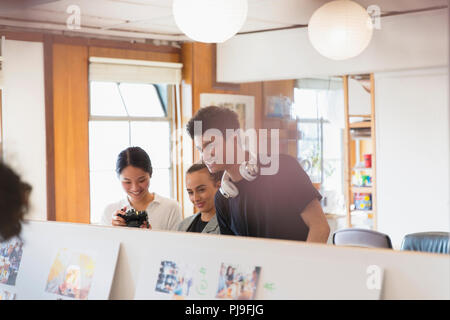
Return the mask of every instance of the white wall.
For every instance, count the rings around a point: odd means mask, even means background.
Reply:
[[[217,80],[227,82],[244,82],[268,80],[293,79],[312,77],[348,74],[388,71],[416,68],[442,66],[448,64],[448,29],[447,25],[448,17],[445,9],[434,11],[396,16],[385,17],[381,19],[381,30],[374,30],[374,35],[368,48],[359,56],[348,60],[336,62],[323,57],[317,53],[310,43],[306,28],[277,31],[236,36],[223,44],[218,44],[217,61]]]
[[[449,81],[447,68],[435,68],[429,69],[375,74],[376,127],[377,147],[377,183],[378,227],[379,231],[389,234],[395,246],[399,246],[403,237],[406,233],[429,231],[449,231],[450,208],[449,199],[450,190],[449,185],[449,119],[448,86]]]
[[[33,189],[31,196],[32,207],[27,218],[38,220],[46,220],[46,153],[45,118],[44,69],[43,44],[39,42],[30,42],[6,40],[4,51],[3,73],[4,83],[2,112],[3,124],[3,148],[5,159],[22,177],[26,181],[32,185]]]

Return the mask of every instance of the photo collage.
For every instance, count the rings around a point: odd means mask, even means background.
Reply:
[[[222,263],[220,268],[218,289],[217,291],[216,298],[222,299],[241,300],[253,300],[255,296],[261,269],[260,267],[245,267],[237,265]]]
[[[15,300],[15,293],[10,292],[6,290],[0,289],[0,300]]]
[[[193,266],[180,264],[172,261],[161,261],[161,264],[159,272],[155,290],[158,292],[164,293],[172,295],[173,299],[181,300],[189,296],[192,290],[193,281],[194,277],[194,270]]]
[[[45,291],[51,293],[70,298],[81,300],[87,299],[90,290],[95,269],[95,262],[89,255],[82,253],[74,252],[68,249],[60,249],[50,269],[46,285]]]
[[[258,283],[260,277],[261,267],[250,266],[222,263],[219,268],[215,269],[214,275],[214,279],[218,279],[214,284],[212,288],[209,287],[205,268],[199,267],[194,265],[167,260],[161,261],[156,282],[155,292],[159,294],[165,294],[173,299],[180,300],[185,299],[189,297],[193,299],[201,297],[208,298],[209,293],[210,298],[234,300],[251,300],[255,299]]]
[[[13,238],[9,240],[0,243],[0,300],[16,300],[16,294],[12,288],[16,285],[16,281],[18,276],[23,253],[23,242],[18,238]],[[11,289],[7,288],[5,287],[10,285]],[[2,288],[2,284],[4,287]]]

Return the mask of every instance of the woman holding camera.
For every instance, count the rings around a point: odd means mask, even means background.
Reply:
[[[156,230],[175,230],[182,219],[181,209],[176,201],[163,197],[155,193],[150,193],[148,189],[150,184],[150,180],[152,175],[152,168],[150,159],[147,153],[141,147],[129,147],[121,152],[118,157],[116,164],[116,171],[127,197],[106,207],[103,214],[101,224],[105,225],[120,226],[127,226],[126,217],[127,212],[133,209],[138,212],[146,211],[148,222],[144,222],[140,224],[140,228],[150,228]]]

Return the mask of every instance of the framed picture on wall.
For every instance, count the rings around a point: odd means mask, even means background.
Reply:
[[[241,128],[245,129],[254,128],[255,126],[255,97],[251,96],[228,94],[219,94],[201,93],[200,96],[200,107],[214,106],[225,107],[229,108],[237,113],[239,117],[239,121],[241,125]]]

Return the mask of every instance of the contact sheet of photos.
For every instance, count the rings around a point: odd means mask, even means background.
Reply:
[[[67,248],[59,249],[50,269],[45,288],[45,292],[56,295],[57,299],[69,299],[85,300],[88,298],[95,270],[95,258],[93,253],[88,254],[79,252],[75,252]]]
[[[246,267],[235,264],[222,263],[219,268],[215,270],[218,276],[217,285],[212,284],[213,291],[209,290],[208,278],[206,274],[207,270],[205,267],[199,267],[187,264],[182,264],[172,261],[161,261],[161,266],[158,276],[155,289],[156,292],[166,294],[174,299],[182,299],[203,296],[206,298],[211,298],[211,293],[215,292],[215,298],[221,299],[242,300],[252,300],[254,299],[258,283],[260,271],[260,267]]]
[[[70,300],[108,299],[118,255],[119,243],[111,243],[105,246],[93,244],[81,241],[77,244],[63,241],[58,245],[48,246],[47,250],[38,250],[26,246],[27,242],[18,238],[13,239],[0,243],[0,300],[43,299]]]
[[[182,300],[187,299],[192,300],[205,299],[250,300],[255,299],[259,283],[261,271],[261,267],[252,265],[225,262],[213,263],[206,263],[200,259],[197,261],[202,263],[193,263],[187,262],[177,259],[162,259],[154,274],[139,282],[144,285],[138,285],[136,292],[135,299],[167,299]]]
[[[20,266],[23,253],[23,243],[19,238],[14,238],[10,240],[0,243],[0,300],[14,300],[16,296],[16,290],[15,285]]]

